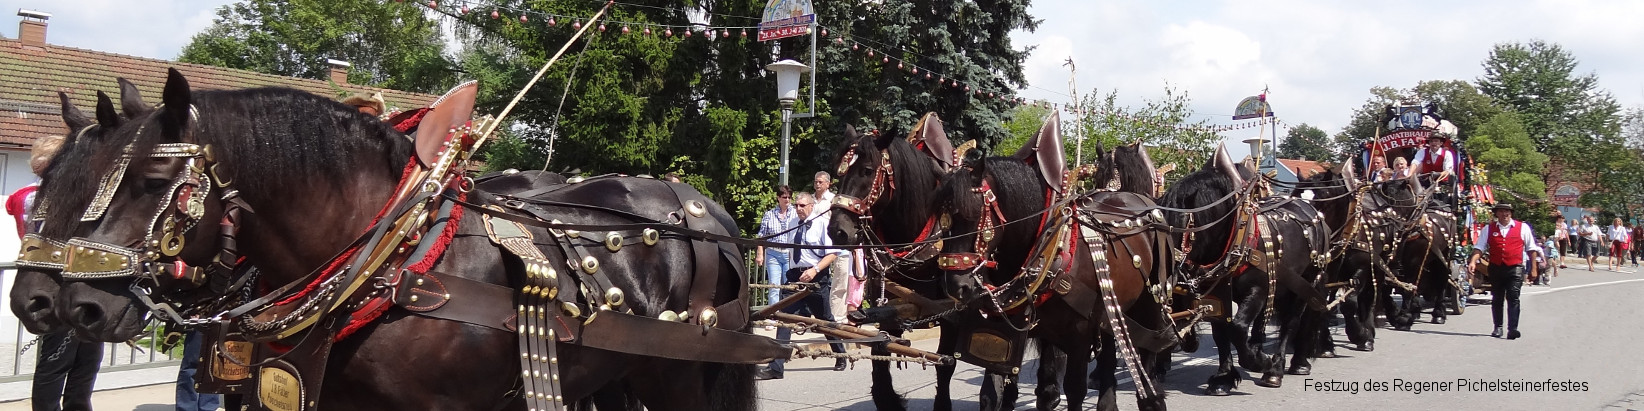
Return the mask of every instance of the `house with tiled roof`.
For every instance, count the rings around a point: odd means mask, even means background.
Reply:
[[[67,93],[74,104],[89,114],[94,111],[97,90],[118,99],[117,76],[135,82],[146,101],[153,103],[158,101],[169,68],[177,68],[188,80],[193,89],[235,89],[271,86],[295,88],[330,98],[338,98],[357,93],[381,93],[389,110],[425,107],[440,96],[347,84],[347,63],[334,62],[329,78],[322,80],[287,77],[240,70],[117,54],[50,44],[47,38],[47,25],[50,14],[25,10],[18,13],[21,18],[17,38],[0,38],[0,187],[6,195],[35,179],[28,167],[28,152],[36,139],[49,135],[64,135],[69,132],[61,119],[60,91]]]

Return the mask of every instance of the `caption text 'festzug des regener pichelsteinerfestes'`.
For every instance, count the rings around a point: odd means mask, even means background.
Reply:
[[[1308,378],[1303,381],[1302,388],[1304,392],[1341,393],[1353,394],[1386,392],[1391,393],[1418,394],[1433,392],[1553,392],[1586,392],[1589,388],[1587,382],[1583,381],[1552,379],[1536,380],[1492,378],[1471,379],[1465,378],[1438,380],[1416,380],[1397,378],[1386,380],[1378,379],[1356,380],[1321,380]]]

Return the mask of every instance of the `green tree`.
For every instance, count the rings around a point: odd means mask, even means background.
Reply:
[[[1284,140],[1279,146],[1277,154],[1278,158],[1297,159],[1305,159],[1317,161],[1332,161],[1338,158],[1332,148],[1325,132],[1313,126],[1304,123],[1289,129]]]
[[[761,212],[775,203],[772,187],[778,177],[781,115],[774,97],[774,78],[764,67],[780,57],[808,62],[809,36],[766,42],[756,42],[754,30],[703,31],[683,28],[704,22],[710,26],[755,26],[765,1],[687,2],[644,0],[619,4],[611,9],[605,31],[592,30],[525,96],[509,120],[521,143],[488,145],[485,157],[493,168],[540,168],[547,160],[547,145],[555,145],[550,169],[598,173],[659,174],[675,172],[728,208],[749,231]],[[938,111],[955,143],[979,136],[990,142],[1005,137],[1005,112],[1012,104],[924,79],[930,69],[978,89],[1004,94],[1022,85],[1021,63],[1027,52],[1010,47],[1008,32],[1032,28],[1025,1],[973,2],[931,0],[908,3],[817,2],[818,20],[829,32],[819,36],[816,108],[803,97],[794,111],[815,116],[793,120],[791,161],[793,189],[806,190],[813,172],[831,169],[845,124],[903,135],[924,112]],[[480,112],[496,112],[573,32],[574,18],[560,17],[554,26],[534,13],[523,23],[516,8],[562,16],[592,16],[599,2],[515,2],[485,1],[465,15],[450,5],[439,8],[456,22],[467,50],[459,55],[464,70],[489,83],[480,100]],[[903,71],[880,61],[888,55],[906,60]],[[910,71],[913,64],[923,68],[918,76]],[[878,51],[869,59],[864,46]]]
[[[1546,199],[1546,187],[1541,177],[1549,156],[1536,151],[1534,143],[1515,113],[1502,113],[1494,116],[1479,126],[1465,142],[1475,161],[1485,168],[1488,181],[1500,194],[1502,189],[1508,191],[1515,197],[1529,201],[1537,201]]]
[[[1485,74],[1477,80],[1480,91],[1521,114],[1526,130],[1534,141],[1537,150],[1572,165],[1593,164],[1585,158],[1595,147],[1593,143],[1619,133],[1619,106],[1609,92],[1598,89],[1596,74],[1576,75],[1578,60],[1556,43],[1534,40],[1528,43],[1509,43],[1497,44],[1483,63]]]
[[[1192,121],[1191,100],[1186,92],[1166,86],[1162,96],[1145,99],[1141,107],[1125,107],[1117,104],[1118,93],[1114,90],[1104,94],[1095,89],[1083,96],[1080,108],[1093,113],[1072,118],[1063,117],[1068,124],[1063,127],[1064,132],[1080,131],[1085,147],[1080,163],[1089,165],[1095,158],[1096,143],[1109,150],[1119,145],[1140,142],[1149,148],[1149,154],[1155,166],[1162,167],[1168,164],[1176,164],[1176,169],[1165,176],[1167,180],[1173,181],[1193,171],[1209,157],[1222,137],[1209,129],[1205,120]],[[1068,159],[1075,158],[1076,146],[1066,145]]]
[[[245,0],[218,8],[213,25],[194,36],[178,57],[178,61],[255,71],[269,74],[327,80],[329,71],[326,59],[350,61],[349,83],[437,94],[454,85],[456,75],[444,51],[444,41],[439,25],[419,8],[397,3],[373,1],[271,0]]]
[[[1006,155],[1013,153],[1036,136],[1051,110],[1034,104],[1025,104],[1014,107],[1005,114],[1006,119],[1005,128],[1008,132],[1007,137],[1001,140],[993,146],[991,153]],[[956,146],[963,142],[955,141]]]

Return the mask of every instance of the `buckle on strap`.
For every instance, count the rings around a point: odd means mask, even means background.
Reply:
[[[136,275],[135,264],[138,260],[139,250],[90,241],[83,238],[75,238],[67,241],[67,253],[62,275],[64,280],[93,280]]]

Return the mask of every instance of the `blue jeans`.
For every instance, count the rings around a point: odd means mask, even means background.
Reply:
[[[184,353],[179,371],[176,389],[176,410],[181,411],[198,411],[215,410],[219,408],[221,401],[221,396],[216,394],[201,394],[195,391],[195,375],[199,370],[202,347],[201,335],[199,331],[190,331],[186,334]]]
[[[765,260],[763,262],[768,283],[772,285],[785,284],[784,277],[791,263],[791,254],[783,252],[777,252],[768,248],[765,253]],[[772,304],[780,300],[781,290],[773,288],[767,289],[768,297],[767,304]]]

